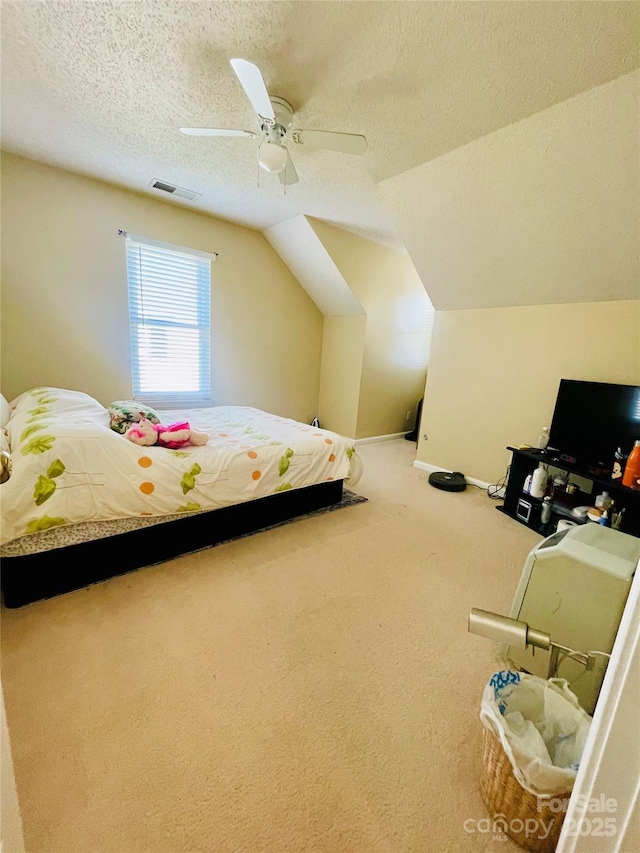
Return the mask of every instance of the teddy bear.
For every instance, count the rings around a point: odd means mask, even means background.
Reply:
[[[136,444],[143,446],[150,446],[157,445],[172,449],[179,448],[189,444],[199,446],[206,444],[209,439],[209,435],[191,428],[189,422],[182,422],[169,425],[156,424],[147,419],[143,418],[128,429],[125,433],[125,437]]]

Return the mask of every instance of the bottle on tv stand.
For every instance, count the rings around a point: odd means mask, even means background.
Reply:
[[[544,463],[540,462],[537,469],[533,472],[530,491],[531,496],[535,498],[544,498],[548,477],[548,472],[544,465]]]
[[[636,440],[626,463],[622,480],[622,485],[636,490],[640,490],[640,440]]]
[[[538,439],[538,443],[537,445],[538,449],[545,450],[547,449],[549,438],[549,427],[542,427],[542,431]]]

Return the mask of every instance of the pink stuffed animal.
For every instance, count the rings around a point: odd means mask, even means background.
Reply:
[[[154,425],[158,436],[157,443],[162,446],[175,449],[186,444],[199,445],[203,445],[207,443],[209,439],[209,435],[190,428],[189,422],[173,423],[167,426],[159,425]]]
[[[209,439],[208,434],[191,429],[188,422],[175,423],[167,426],[153,423],[147,419],[143,419],[129,428],[125,433],[125,437],[136,444],[143,446],[152,446],[156,444],[172,449],[178,448],[189,444],[198,446],[206,444]]]
[[[156,425],[147,419],[143,418],[138,422],[134,424],[126,430],[124,434],[126,438],[135,443],[142,446],[151,446],[157,444],[157,436]]]

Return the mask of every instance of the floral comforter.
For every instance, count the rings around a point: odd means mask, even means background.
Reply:
[[[142,448],[110,429],[108,410],[86,393],[43,386],[29,390],[11,402],[12,414],[7,427],[14,471],[1,490],[1,544],[57,526],[100,520],[165,515],[209,510],[331,480],[349,479],[358,462],[352,441],[341,435],[249,407],[227,407],[161,412],[164,424],[188,419],[191,427],[210,434],[206,446],[188,446],[175,450],[155,446]]]

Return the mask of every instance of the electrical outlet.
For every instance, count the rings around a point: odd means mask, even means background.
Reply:
[[[423,438],[426,442],[428,440],[428,436],[425,432],[425,434],[423,434]]]
[[[411,417],[411,412],[410,410],[406,412],[406,420],[409,421]]]

